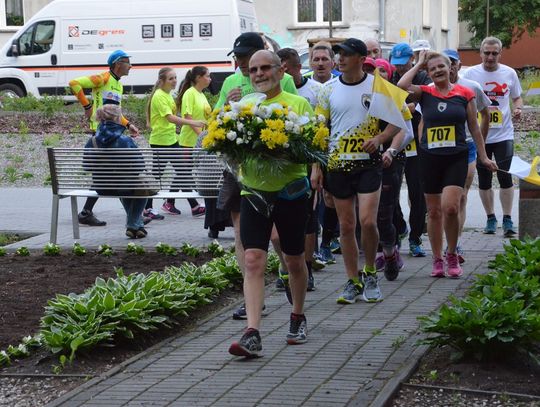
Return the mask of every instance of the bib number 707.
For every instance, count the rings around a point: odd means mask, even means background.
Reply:
[[[428,149],[440,148],[445,147],[454,147],[456,144],[455,126],[441,126],[439,127],[432,127],[427,129],[427,139]]]

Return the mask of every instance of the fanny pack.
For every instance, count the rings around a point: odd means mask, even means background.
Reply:
[[[277,197],[281,199],[288,200],[294,200],[299,198],[307,193],[311,191],[311,186],[310,182],[306,176],[302,178],[294,181],[288,184],[282,189],[278,192]]]

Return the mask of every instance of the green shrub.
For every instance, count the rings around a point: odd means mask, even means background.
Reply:
[[[494,260],[489,262],[489,267],[494,270],[485,275],[479,275],[467,296],[463,299],[451,298],[450,305],[443,305],[439,311],[430,316],[420,317],[422,331],[431,335],[422,342],[437,346],[450,345],[455,351],[454,358],[473,357],[480,360],[491,358],[502,358],[513,355],[517,352],[526,352],[534,358],[540,338],[540,239],[521,241],[514,239],[504,246],[504,252],[497,255]]]
[[[229,285],[231,281],[228,277],[236,279],[241,275],[237,266],[233,268],[234,256],[229,255],[211,261],[199,268],[190,263],[177,267],[167,267],[162,273],[152,272],[146,275],[140,273],[125,276],[121,269],[117,269],[117,277],[106,280],[98,277],[94,285],[82,294],[59,295],[49,301],[42,319],[40,333],[44,343],[52,352],[64,355],[69,354],[69,360],[73,360],[75,353],[104,343],[113,344],[114,338],[120,335],[129,338],[139,333],[152,331],[164,326],[168,327],[177,323],[175,317],[185,315],[196,306],[211,302],[211,297]]]

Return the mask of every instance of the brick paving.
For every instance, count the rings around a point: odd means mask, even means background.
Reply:
[[[465,274],[460,280],[430,278],[430,258],[411,258],[404,252],[405,268],[396,281],[389,282],[382,278],[381,285],[385,299],[379,304],[358,303],[344,306],[335,302],[345,280],[341,256],[337,256],[338,263],[315,275],[317,290],[307,294],[306,306],[309,334],[307,344],[290,346],[285,343],[290,308],[283,294],[267,288],[266,304],[270,314],[263,319],[261,330],[264,358],[247,361],[233,357],[226,352],[231,342],[241,336],[246,323],[232,320],[230,309],[216,314],[189,333],[166,342],[154,348],[112,373],[93,380],[53,402],[48,406],[131,406],[322,406],[337,405],[368,406],[379,396],[382,389],[407,364],[415,357],[416,343],[419,338],[417,317],[435,310],[452,294],[461,295],[470,284],[475,274],[487,271],[487,261],[502,250],[501,232],[495,236],[483,235],[475,224],[484,221],[475,215],[475,203],[462,240],[466,253]],[[210,242],[202,228],[202,220],[183,215],[150,224],[149,236],[171,244],[187,241],[197,245]],[[81,243],[88,246],[106,242],[120,247],[128,242],[122,235],[122,211],[99,201],[96,210],[107,221],[114,220],[106,228],[81,228]],[[59,243],[71,245],[69,215],[64,213],[59,232]],[[46,234],[30,239],[33,245],[40,248],[48,240]],[[224,243],[232,242],[232,229],[224,234]],[[144,244],[155,244],[149,238]]]

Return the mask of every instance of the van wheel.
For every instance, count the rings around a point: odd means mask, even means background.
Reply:
[[[24,91],[19,86],[10,83],[0,84],[0,97],[4,97],[15,98],[24,97],[25,95]]]

